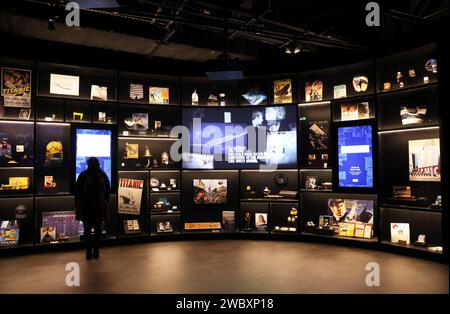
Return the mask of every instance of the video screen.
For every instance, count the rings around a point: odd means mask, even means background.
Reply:
[[[193,179],[194,203],[196,204],[227,204],[227,179]]]
[[[87,160],[91,157],[97,157],[100,163],[100,166],[106,174],[111,183],[111,140],[112,134],[111,130],[87,129],[76,129],[76,180],[81,172],[87,169]]]
[[[364,125],[362,126],[342,127],[338,128],[338,150],[339,172],[339,187],[346,187],[369,188],[373,188],[373,161],[372,138],[372,126],[368,125]]]
[[[296,106],[278,106],[276,107],[250,108],[184,108],[183,113],[183,125],[189,128],[190,134],[189,149],[183,148],[183,167],[191,169],[216,169],[257,168],[263,166],[280,167],[284,168],[296,167],[297,161]]]

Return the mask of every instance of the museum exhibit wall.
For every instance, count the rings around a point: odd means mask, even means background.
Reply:
[[[107,219],[101,227],[104,241],[135,238],[146,240],[189,234],[239,234],[244,238],[249,234],[284,235],[290,239],[328,241],[340,244],[355,244],[437,258],[445,254],[441,198],[441,140],[438,90],[437,49],[433,44],[373,60],[313,71],[250,77],[237,81],[210,81],[204,78],[167,76],[4,58],[0,58],[2,70],[2,90],[0,108],[0,250],[6,253],[26,247],[48,247],[81,242],[84,230],[75,213],[74,183],[90,156],[97,156],[111,183],[111,201]],[[171,147],[181,136],[171,129],[181,124],[190,130],[189,144],[178,149],[183,160],[172,160]],[[248,132],[267,141],[252,143]],[[227,134],[227,127],[234,127],[232,134]],[[210,138],[220,132],[219,140]]]

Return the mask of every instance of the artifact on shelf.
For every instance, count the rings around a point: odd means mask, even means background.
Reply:
[[[369,81],[368,77],[363,75],[358,75],[360,76],[355,76],[352,81],[354,90],[358,93],[360,92],[364,92],[366,91],[368,87]]]
[[[388,91],[391,90],[392,86],[391,88],[391,83],[389,82],[385,82],[383,85],[383,89],[384,91]]]
[[[161,164],[168,165],[169,163],[169,154],[165,151],[163,151],[161,155]]]
[[[221,106],[225,106],[226,104],[226,94],[224,93],[219,93],[219,105]]]
[[[414,243],[415,245],[420,246],[425,246],[426,244],[426,235],[422,234],[419,234],[417,239]]]
[[[408,72],[409,76],[411,77],[409,78],[413,78],[417,75],[416,74],[414,69],[410,69]]]
[[[196,90],[195,88],[191,96],[191,105],[199,105],[199,97],[196,91]]]
[[[256,194],[256,192],[252,189],[250,185],[246,186],[246,187],[244,191],[244,197],[247,198],[254,198]]]
[[[437,60],[435,59],[431,59],[427,61],[425,65],[426,70],[433,73],[437,73],[438,68],[437,64]]]
[[[427,108],[423,108],[419,106],[413,107],[415,108],[404,106],[400,108],[400,114],[402,121],[402,125],[419,124],[423,124],[425,121],[427,110]]]
[[[46,152],[45,163],[62,163],[64,154],[63,145],[60,141],[50,141],[46,146]]]
[[[56,182],[54,181],[54,177],[52,176],[44,176],[44,187],[45,189],[49,189],[56,188],[57,186]]]

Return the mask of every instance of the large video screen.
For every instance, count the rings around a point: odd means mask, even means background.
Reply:
[[[343,127],[338,128],[338,150],[339,172],[339,187],[346,187],[369,188],[373,188],[373,161],[372,138],[372,126],[368,125],[359,126]]]
[[[190,134],[189,149],[183,148],[183,167],[191,169],[224,169],[257,168],[264,166],[269,168],[278,167],[284,168],[297,166],[296,106],[278,106],[274,107],[248,108],[183,108],[183,125],[189,128]]]
[[[89,129],[76,129],[76,177],[77,179],[81,172],[87,169],[87,161],[89,157],[97,157],[100,163],[101,168],[103,169],[111,182],[111,137],[112,135],[111,130]]]

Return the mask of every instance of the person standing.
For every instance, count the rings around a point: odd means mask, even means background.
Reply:
[[[83,171],[79,176],[76,183],[75,194],[75,200],[77,211],[77,216],[83,221],[84,229],[84,236],[86,248],[86,259],[99,258],[99,250],[101,235],[101,227],[102,221],[106,220],[107,211],[110,194],[110,183],[108,178],[104,171],[100,168],[99,160],[95,157],[90,157],[87,161],[87,170]],[[94,240],[92,243],[92,228],[94,228]]]

